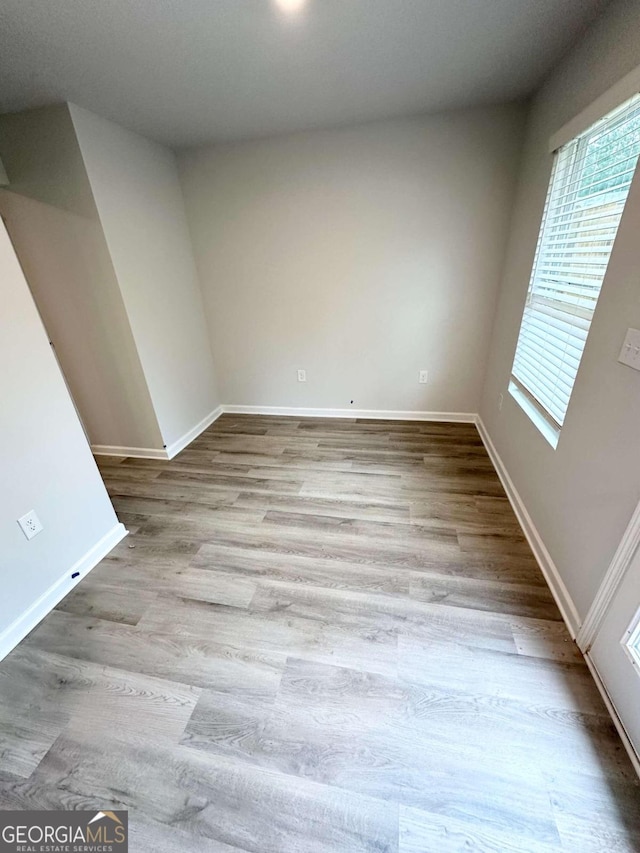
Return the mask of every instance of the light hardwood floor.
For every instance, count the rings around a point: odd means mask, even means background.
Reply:
[[[640,787],[588,671],[568,635],[473,425],[224,416],[172,462],[102,459],[99,464],[119,515],[132,532],[0,665],[0,808],[129,808],[132,851],[292,853],[451,853],[457,851],[609,853],[640,850]]]

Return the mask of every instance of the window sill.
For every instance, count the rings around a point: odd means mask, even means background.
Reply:
[[[525,413],[550,445],[555,450],[557,447],[560,435],[560,429],[548,419],[543,414],[538,408],[518,386],[515,382],[510,381],[508,389],[509,393]]]

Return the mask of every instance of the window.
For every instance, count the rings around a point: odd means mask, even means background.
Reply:
[[[510,391],[555,448],[564,420],[592,319],[640,151],[640,95],[637,95],[556,151],[512,371]]]

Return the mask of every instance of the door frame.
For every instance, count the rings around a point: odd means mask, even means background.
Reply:
[[[640,545],[640,502],[639,502],[624,533],[586,617],[576,636],[576,641],[583,654],[588,654],[594,642],[603,619]]]
[[[583,654],[586,662],[637,774],[640,776],[640,757],[636,752],[599,673],[591,659],[590,652],[609,607],[621,584],[636,554],[640,548],[640,502],[639,502],[623,535],[586,617],[576,636],[576,642]]]

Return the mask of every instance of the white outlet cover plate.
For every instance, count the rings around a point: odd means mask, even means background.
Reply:
[[[423,384],[427,383],[428,381],[428,371],[426,370],[420,370],[419,373],[419,382]]]
[[[306,382],[306,370],[299,369],[297,372],[297,377],[299,382]]]
[[[628,366],[640,371],[640,330],[629,328],[621,349],[618,361]]]
[[[34,510],[32,510],[17,520],[25,536],[29,540],[33,538],[43,530],[43,526]]]

